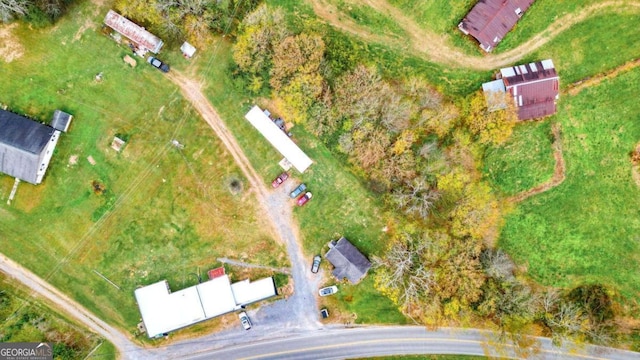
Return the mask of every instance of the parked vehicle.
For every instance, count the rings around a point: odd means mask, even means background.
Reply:
[[[313,262],[311,270],[312,273],[316,273],[318,272],[321,261],[321,257],[320,255],[316,255],[313,260]]]
[[[332,295],[338,292],[338,290],[337,286],[333,285],[335,286],[331,286],[323,288],[319,290],[319,295],[323,297],[326,296]]]
[[[247,330],[251,329],[252,325],[252,324],[247,314],[243,311],[244,312],[239,313],[239,318],[244,329]]]
[[[297,204],[298,206],[302,206],[306,204],[312,197],[312,193],[311,192],[306,192],[304,195],[300,196],[297,200]]]
[[[303,192],[305,191],[307,187],[306,186],[304,183],[302,183],[296,187],[290,194],[290,196],[293,200],[295,198]]]
[[[327,308],[322,308],[320,312],[321,312],[321,316],[324,320],[325,319],[329,317],[329,313]]]
[[[147,62],[156,68],[163,72],[167,73],[170,69],[169,65],[164,63],[160,60],[152,56],[150,56],[147,60]]]
[[[284,172],[277,177],[277,178],[272,181],[272,187],[275,188],[279,187],[283,182],[289,178],[289,177],[288,173]]]

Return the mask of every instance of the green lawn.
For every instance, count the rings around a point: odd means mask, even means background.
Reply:
[[[498,190],[505,195],[513,195],[531,188],[551,179],[555,164],[552,147],[551,119],[537,122],[525,122],[517,124],[510,139],[503,146],[489,148],[485,153],[483,173],[490,182],[493,188]]]
[[[404,39],[407,35],[400,25],[392,18],[385,14],[379,13],[371,7],[365,4],[360,4],[359,1],[349,0],[332,0],[331,3],[339,9],[347,16],[357,24],[363,26],[370,28],[373,33],[380,35],[390,36],[394,38],[400,38]]]
[[[584,283],[602,283],[632,302],[640,300],[640,280],[638,276],[640,257],[640,190],[632,179],[629,153],[640,138],[640,104],[637,100],[637,85],[640,80],[640,69],[635,70],[585,90],[574,97],[566,97],[561,101],[557,119],[562,123],[565,161],[567,165],[567,174],[565,182],[553,190],[526,200],[507,219],[501,235],[500,244],[518,263],[524,265],[532,277],[544,285],[571,287]]]
[[[110,323],[132,331],[140,318],[133,294],[135,287],[168,278],[173,291],[198,282],[193,273],[219,265],[215,258],[223,256],[265,265],[288,266],[285,249],[274,241],[249,194],[232,195],[228,187],[229,179],[235,177],[244,180],[240,171],[212,131],[196,114],[171,83],[159,72],[138,59],[138,66],[132,69],[121,60],[127,52],[98,30],[107,8],[98,9],[88,2],[80,5],[51,29],[34,30],[20,25],[14,35],[26,48],[23,58],[10,63],[0,63],[2,102],[15,111],[48,121],[54,109],[60,108],[75,115],[69,133],[62,136],[43,184],[36,186],[22,183],[11,207],[5,203],[13,182],[7,175],[0,177],[0,207],[1,251],[49,281]],[[115,134],[128,138],[128,143],[121,154],[109,147]],[[93,19],[92,26],[74,40],[74,36],[87,19]],[[95,180],[106,186],[106,193],[95,194],[92,185]],[[120,291],[98,276],[96,270],[120,286]],[[169,144],[175,138],[186,147],[182,151]],[[93,76],[103,72],[103,82],[97,83]],[[89,165],[87,156],[95,158],[96,166]],[[70,164],[71,156],[78,156],[77,164]],[[178,50],[165,48],[167,55]]]
[[[47,305],[30,295],[28,290],[12,279],[0,272],[0,342],[52,342],[54,357],[59,360],[71,360],[84,358],[94,349],[92,356],[104,359],[115,359],[115,349],[112,344],[102,339],[97,335],[79,327],[75,322],[69,320]]]

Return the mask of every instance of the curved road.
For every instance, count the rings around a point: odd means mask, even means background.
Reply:
[[[393,355],[426,354],[457,354],[515,358],[520,358],[509,345],[486,346],[496,343],[494,333],[476,330],[444,329],[436,331],[427,331],[424,327],[410,326],[395,326],[391,327],[361,327],[349,329],[342,328],[326,329],[295,335],[289,335],[269,340],[259,341],[216,349],[212,347],[199,352],[180,356],[171,353],[171,359],[195,360],[216,359],[334,359],[357,358]],[[552,346],[548,338],[537,338],[540,345],[539,353],[529,358],[550,359],[587,359],[636,360],[640,357],[640,353],[631,352],[593,346],[587,346],[583,348],[559,348]]]

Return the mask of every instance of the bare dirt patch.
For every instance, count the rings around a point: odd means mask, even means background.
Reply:
[[[13,30],[18,26],[17,23],[14,23],[9,25],[0,27],[0,59],[8,63],[13,61],[23,56],[24,52],[24,47],[16,38],[13,34]]]

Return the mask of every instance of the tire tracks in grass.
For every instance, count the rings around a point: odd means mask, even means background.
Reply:
[[[423,59],[454,67],[468,68],[476,70],[490,70],[512,64],[537,50],[571,27],[594,16],[601,15],[606,12],[640,12],[640,1],[607,1],[588,6],[575,13],[565,15],[557,19],[545,29],[516,47],[503,53],[497,54],[472,55],[463,52],[450,43],[448,37],[437,34],[430,30],[422,28],[410,17],[406,15],[385,0],[365,0],[364,2],[378,12],[390,16],[408,35],[408,44],[388,36],[373,33],[368,29],[352,20],[344,13],[326,0],[307,0],[317,15],[329,24],[341,30],[357,36],[367,41],[380,43],[402,49],[410,49]]]
[[[561,135],[561,127],[560,123],[554,123],[551,128],[554,139],[552,145],[555,162],[554,172],[552,178],[549,180],[532,188],[519,193],[514,196],[508,198],[507,201],[511,203],[518,203],[532,196],[540,194],[556,187],[563,183],[566,177],[566,166],[563,154]]]

